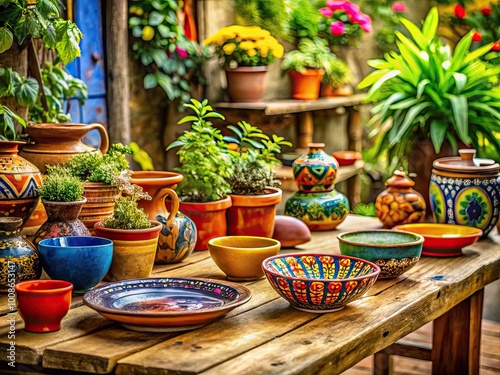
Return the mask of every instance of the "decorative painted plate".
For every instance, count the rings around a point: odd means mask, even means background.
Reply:
[[[249,301],[251,297],[251,290],[239,284],[209,279],[187,278],[144,278],[111,283],[92,289],[83,296],[84,303],[105,317],[121,323],[127,328],[142,331],[160,331],[164,332],[194,329],[211,322],[224,315],[231,310]]]
[[[437,257],[449,257],[462,255],[461,249],[474,243],[481,237],[483,233],[481,229],[469,226],[450,224],[426,223],[414,223],[410,224],[398,225],[391,229],[410,232],[422,235],[424,239],[422,255]]]

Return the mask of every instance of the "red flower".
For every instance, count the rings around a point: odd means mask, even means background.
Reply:
[[[481,12],[484,16],[490,16],[492,14],[492,10],[491,9],[486,7],[487,8],[483,8],[482,7]]]
[[[464,19],[467,15],[466,11],[462,5],[457,4],[454,9],[455,15],[460,19]]]
[[[478,42],[482,40],[482,36],[481,33],[477,32],[476,31],[473,35],[472,40],[474,42]]]
[[[494,42],[492,46],[491,51],[500,51],[500,41],[495,41],[497,42]]]

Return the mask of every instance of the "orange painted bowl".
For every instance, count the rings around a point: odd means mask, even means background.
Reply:
[[[326,313],[341,310],[349,303],[359,298],[372,287],[381,271],[380,267],[373,263],[358,258],[339,255],[317,254],[283,254],[268,258],[262,263],[262,267],[269,282],[276,292],[298,310],[315,313]]]
[[[361,153],[354,151],[336,151],[332,153],[332,155],[338,162],[340,166],[353,165],[358,159],[359,161],[362,157]]]
[[[483,234],[482,230],[478,228],[462,225],[449,224],[427,223],[416,223],[412,224],[399,225],[392,228],[394,230],[404,231],[418,234],[424,237],[422,255],[434,257],[450,257],[462,255],[462,248],[470,245],[476,242]]]
[[[126,328],[137,331],[154,332],[170,332],[190,330],[203,326],[221,317],[231,310],[249,301],[251,297],[251,291],[242,285],[218,280],[195,278],[145,278],[134,279],[111,283],[94,288],[84,295],[83,300],[85,304],[103,316],[118,322]]]

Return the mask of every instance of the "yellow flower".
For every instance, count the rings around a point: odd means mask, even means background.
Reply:
[[[228,55],[232,54],[236,47],[236,44],[232,43],[228,43],[223,46],[223,50],[226,55]]]
[[[284,54],[284,48],[281,44],[277,44],[276,47],[277,48],[273,48],[272,53],[275,58],[282,58]]]
[[[269,47],[267,46],[261,46],[260,49],[260,53],[262,57],[266,57],[269,51]]]
[[[249,50],[254,48],[254,43],[249,41],[242,41],[239,45],[240,48],[244,50]]]
[[[252,48],[253,49],[249,49],[247,52],[247,54],[251,57],[255,56],[256,54],[256,50]]]

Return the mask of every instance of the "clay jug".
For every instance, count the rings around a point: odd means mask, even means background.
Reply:
[[[94,152],[98,149],[87,145],[82,142],[82,138],[89,132],[94,129],[98,130],[101,138],[100,152],[107,152],[109,145],[109,140],[105,126],[98,123],[87,124],[67,123],[43,123],[41,124],[31,124],[25,129],[30,137],[31,143],[24,146],[20,154],[26,159],[33,163],[43,173],[47,164],[52,165],[61,164],[65,162],[72,156],[85,152]]]
[[[39,197],[37,189],[42,183],[42,179],[41,174],[37,167],[22,157],[18,155],[18,147],[25,142],[9,141],[0,141],[0,216],[11,216],[20,217],[23,221],[23,226],[35,209],[39,201]]]

